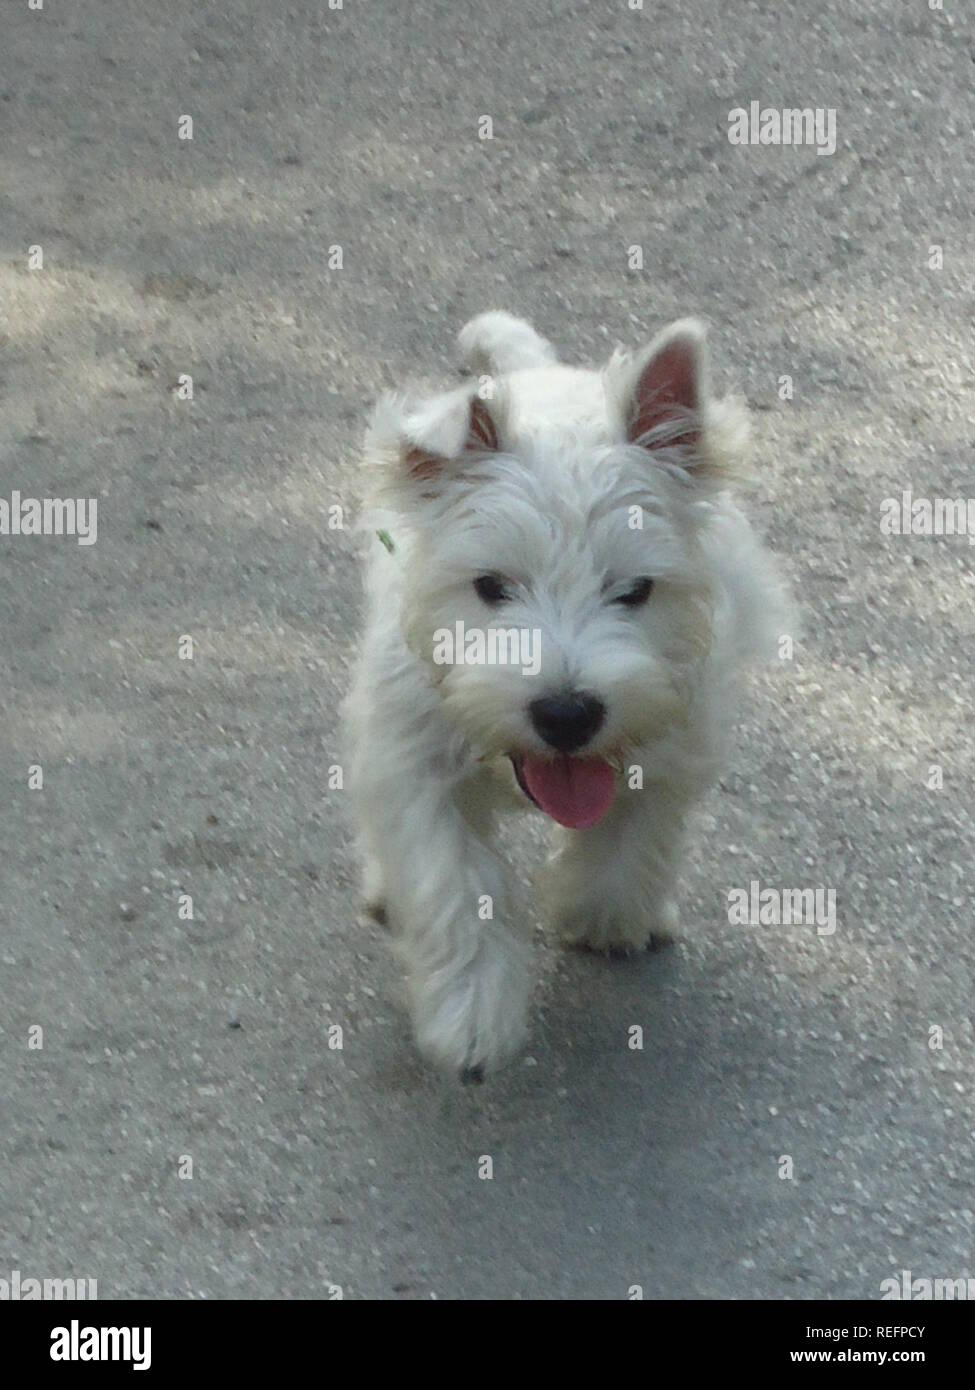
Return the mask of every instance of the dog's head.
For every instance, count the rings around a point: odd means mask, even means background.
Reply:
[[[739,406],[709,396],[703,328],[682,320],[635,356],[616,354],[601,374],[549,363],[470,381],[450,392],[417,402],[388,397],[375,413],[367,450],[377,501],[398,514],[394,539],[404,571],[403,625],[411,650],[426,663],[447,713],[481,757],[509,755],[523,790],[558,822],[578,829],[593,825],[607,813],[629,753],[664,735],[685,713],[710,646],[715,592],[701,540],[713,497],[727,487],[745,452],[748,425]]]

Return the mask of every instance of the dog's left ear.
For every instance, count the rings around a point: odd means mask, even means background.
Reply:
[[[475,476],[480,458],[499,449],[498,401],[486,402],[477,394],[477,383],[470,381],[449,392],[412,402],[393,396],[386,396],[376,407],[367,437],[365,465],[372,478],[375,501],[396,507],[410,508],[439,494],[447,483]]]
[[[423,481],[458,472],[456,465],[465,455],[495,451],[498,447],[498,435],[496,423],[485,402],[466,384],[458,390],[426,402],[404,418],[402,429],[402,465],[413,480]]]
[[[681,469],[696,483],[720,490],[742,471],[748,443],[748,422],[742,406],[734,400],[715,401],[711,398],[705,326],[698,321],[689,318],[673,323],[642,351],[630,357],[615,357],[609,367],[609,379],[619,407],[627,441],[644,449],[660,463]]]

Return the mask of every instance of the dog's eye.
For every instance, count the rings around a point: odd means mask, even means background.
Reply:
[[[647,602],[653,589],[654,581],[649,577],[643,577],[638,580],[626,591],[615,598],[614,602],[630,607],[636,607],[641,606]]]
[[[477,577],[474,582],[474,588],[478,595],[486,604],[497,605],[508,599],[509,595],[502,582],[497,576],[488,574]]]

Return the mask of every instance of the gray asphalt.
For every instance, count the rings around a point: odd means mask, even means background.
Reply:
[[[6,819],[0,897],[0,1276],[97,1278],[100,1296],[419,1298],[650,1298],[874,1298],[896,1270],[930,1278],[974,1276],[973,707],[975,552],[966,539],[883,536],[879,509],[888,495],[974,496],[972,33],[956,0],[752,4],[427,0],[407,4],[159,0],[7,1],[0,19],[0,495],[98,497],[98,541],[0,536],[0,748]],[[399,974],[379,927],[360,921],[345,793],[329,789],[329,767],[344,762],[336,722],[361,612],[355,550],[356,450],[372,399],[418,372],[446,378],[459,325],[489,306],[525,313],[574,360],[595,360],[689,312],[710,321],[718,382],[745,392],[754,409],[759,474],[749,501],[795,588],[805,628],[794,655],[751,687],[733,768],[702,809],[685,879],[681,944],[635,963],[600,963],[539,943],[539,987],[529,1054],[490,1085],[465,1090],[428,1072],[412,1046]],[[727,891],[750,882],[837,890],[837,932],[729,924]],[[837,152],[729,144],[728,111],[751,103],[836,108]],[[193,375],[194,401],[176,399],[179,374]],[[193,115],[194,140],[176,139],[182,114]]]

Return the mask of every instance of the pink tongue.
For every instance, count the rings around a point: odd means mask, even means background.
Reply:
[[[559,823],[569,828],[582,829],[594,826],[608,813],[615,797],[615,781],[613,771],[606,762],[597,758],[584,759],[561,757],[553,761],[526,754],[522,763],[522,773],[528,789],[541,808]]]

